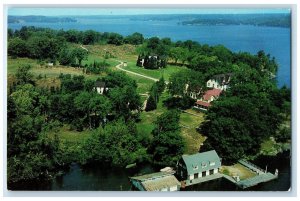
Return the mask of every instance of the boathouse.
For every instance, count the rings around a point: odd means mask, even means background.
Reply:
[[[131,176],[130,181],[135,189],[142,191],[178,191],[180,188],[180,183],[173,174],[175,173],[173,172],[155,172],[157,173],[153,173],[139,176],[132,177]]]
[[[177,175],[180,180],[186,184],[184,185],[190,185],[195,183],[199,183],[197,181],[198,179],[213,175],[218,173],[221,165],[221,160],[215,150],[211,150],[211,151],[204,152],[191,155],[183,155],[177,164]]]

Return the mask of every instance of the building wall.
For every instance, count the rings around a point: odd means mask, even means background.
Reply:
[[[135,180],[131,180],[131,181],[134,186],[135,187],[139,190],[141,191],[145,191],[145,190],[142,185],[141,182]]]
[[[170,190],[168,191],[177,191],[178,190],[178,186],[174,186],[170,187]]]

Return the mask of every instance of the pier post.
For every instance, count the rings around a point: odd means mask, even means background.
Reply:
[[[275,176],[278,176],[278,169],[276,169],[275,172]]]

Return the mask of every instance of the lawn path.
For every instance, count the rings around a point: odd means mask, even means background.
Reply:
[[[117,62],[121,62],[116,66],[115,66],[116,68],[125,72],[136,75],[141,77],[145,77],[144,78],[152,80],[156,82],[160,80],[152,77],[147,76],[137,73],[127,70],[123,69],[122,67],[124,63],[125,62],[119,61]]]

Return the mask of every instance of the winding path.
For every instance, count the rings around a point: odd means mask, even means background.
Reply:
[[[119,64],[115,66],[116,68],[125,72],[138,76],[148,79],[149,79],[156,82],[160,80],[158,79],[144,75],[137,73],[127,70],[123,69],[122,67],[124,63],[125,62],[119,61],[117,62],[121,62]]]

